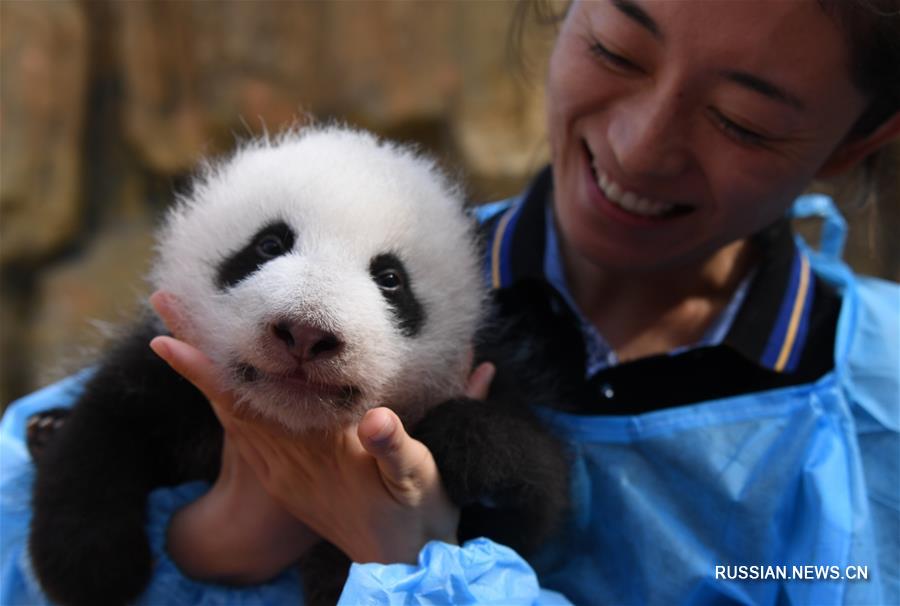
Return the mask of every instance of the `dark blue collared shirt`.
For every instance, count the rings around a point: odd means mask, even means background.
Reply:
[[[579,387],[573,406],[578,411],[600,413],[633,413],[809,381],[831,369],[834,334],[840,302],[836,294],[812,273],[808,259],[795,242],[788,219],[782,219],[753,237],[761,253],[757,267],[742,281],[729,304],[698,343],[663,354],[622,363],[597,329],[583,317],[572,298],[564,277],[550,201],[553,179],[549,169],[542,172],[523,196],[506,205],[483,224],[486,250],[485,270],[493,288],[509,288],[526,280],[550,284],[579,328],[581,342],[570,345],[583,353],[585,385]]]

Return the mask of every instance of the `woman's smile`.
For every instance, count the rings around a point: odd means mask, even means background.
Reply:
[[[613,218],[628,220],[638,219],[635,225],[652,225],[685,215],[693,211],[693,206],[680,202],[666,201],[634,190],[600,168],[591,153],[589,148],[585,143],[584,148],[589,176],[589,180],[595,187],[588,187],[589,195],[602,212],[614,212]]]

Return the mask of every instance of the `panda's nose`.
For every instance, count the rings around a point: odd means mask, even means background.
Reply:
[[[303,363],[326,359],[337,355],[342,347],[342,343],[338,337],[332,333],[306,324],[283,320],[271,324],[272,331],[276,338],[284,344],[289,352],[299,361]]]

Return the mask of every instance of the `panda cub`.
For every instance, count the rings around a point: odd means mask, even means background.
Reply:
[[[480,359],[501,355],[514,339],[501,319],[491,320],[473,222],[464,213],[461,193],[432,163],[411,150],[344,127],[310,127],[245,145],[230,158],[206,166],[160,230],[152,286],[175,294],[187,318],[180,334],[214,360],[223,382],[239,395],[242,405],[284,425],[299,436],[355,422],[371,407],[389,405],[432,451],[451,499],[462,508],[460,541],[482,534],[527,553],[559,523],[567,504],[567,465],[563,449],[531,415],[521,393],[494,386],[486,403],[462,398],[474,342]],[[62,605],[124,604],[137,598],[150,579],[153,563],[145,529],[147,496],[154,488],[217,476],[223,432],[204,397],[151,352],[148,340],[166,330],[149,311],[132,332],[117,343],[98,366],[75,405],[38,455],[29,550],[35,572],[48,597]],[[334,563],[324,550],[318,564],[315,549],[303,584],[311,601],[335,600],[350,561]],[[495,358],[499,375],[512,376],[520,371]]]

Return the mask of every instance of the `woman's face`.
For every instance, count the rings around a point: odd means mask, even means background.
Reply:
[[[566,244],[597,265],[616,270],[654,270],[702,261],[726,244],[754,233],[778,218],[833,153],[864,108],[866,99],[851,82],[843,34],[814,0],[704,1],[601,0],[574,3],[565,19],[551,59],[547,89],[556,217]]]

